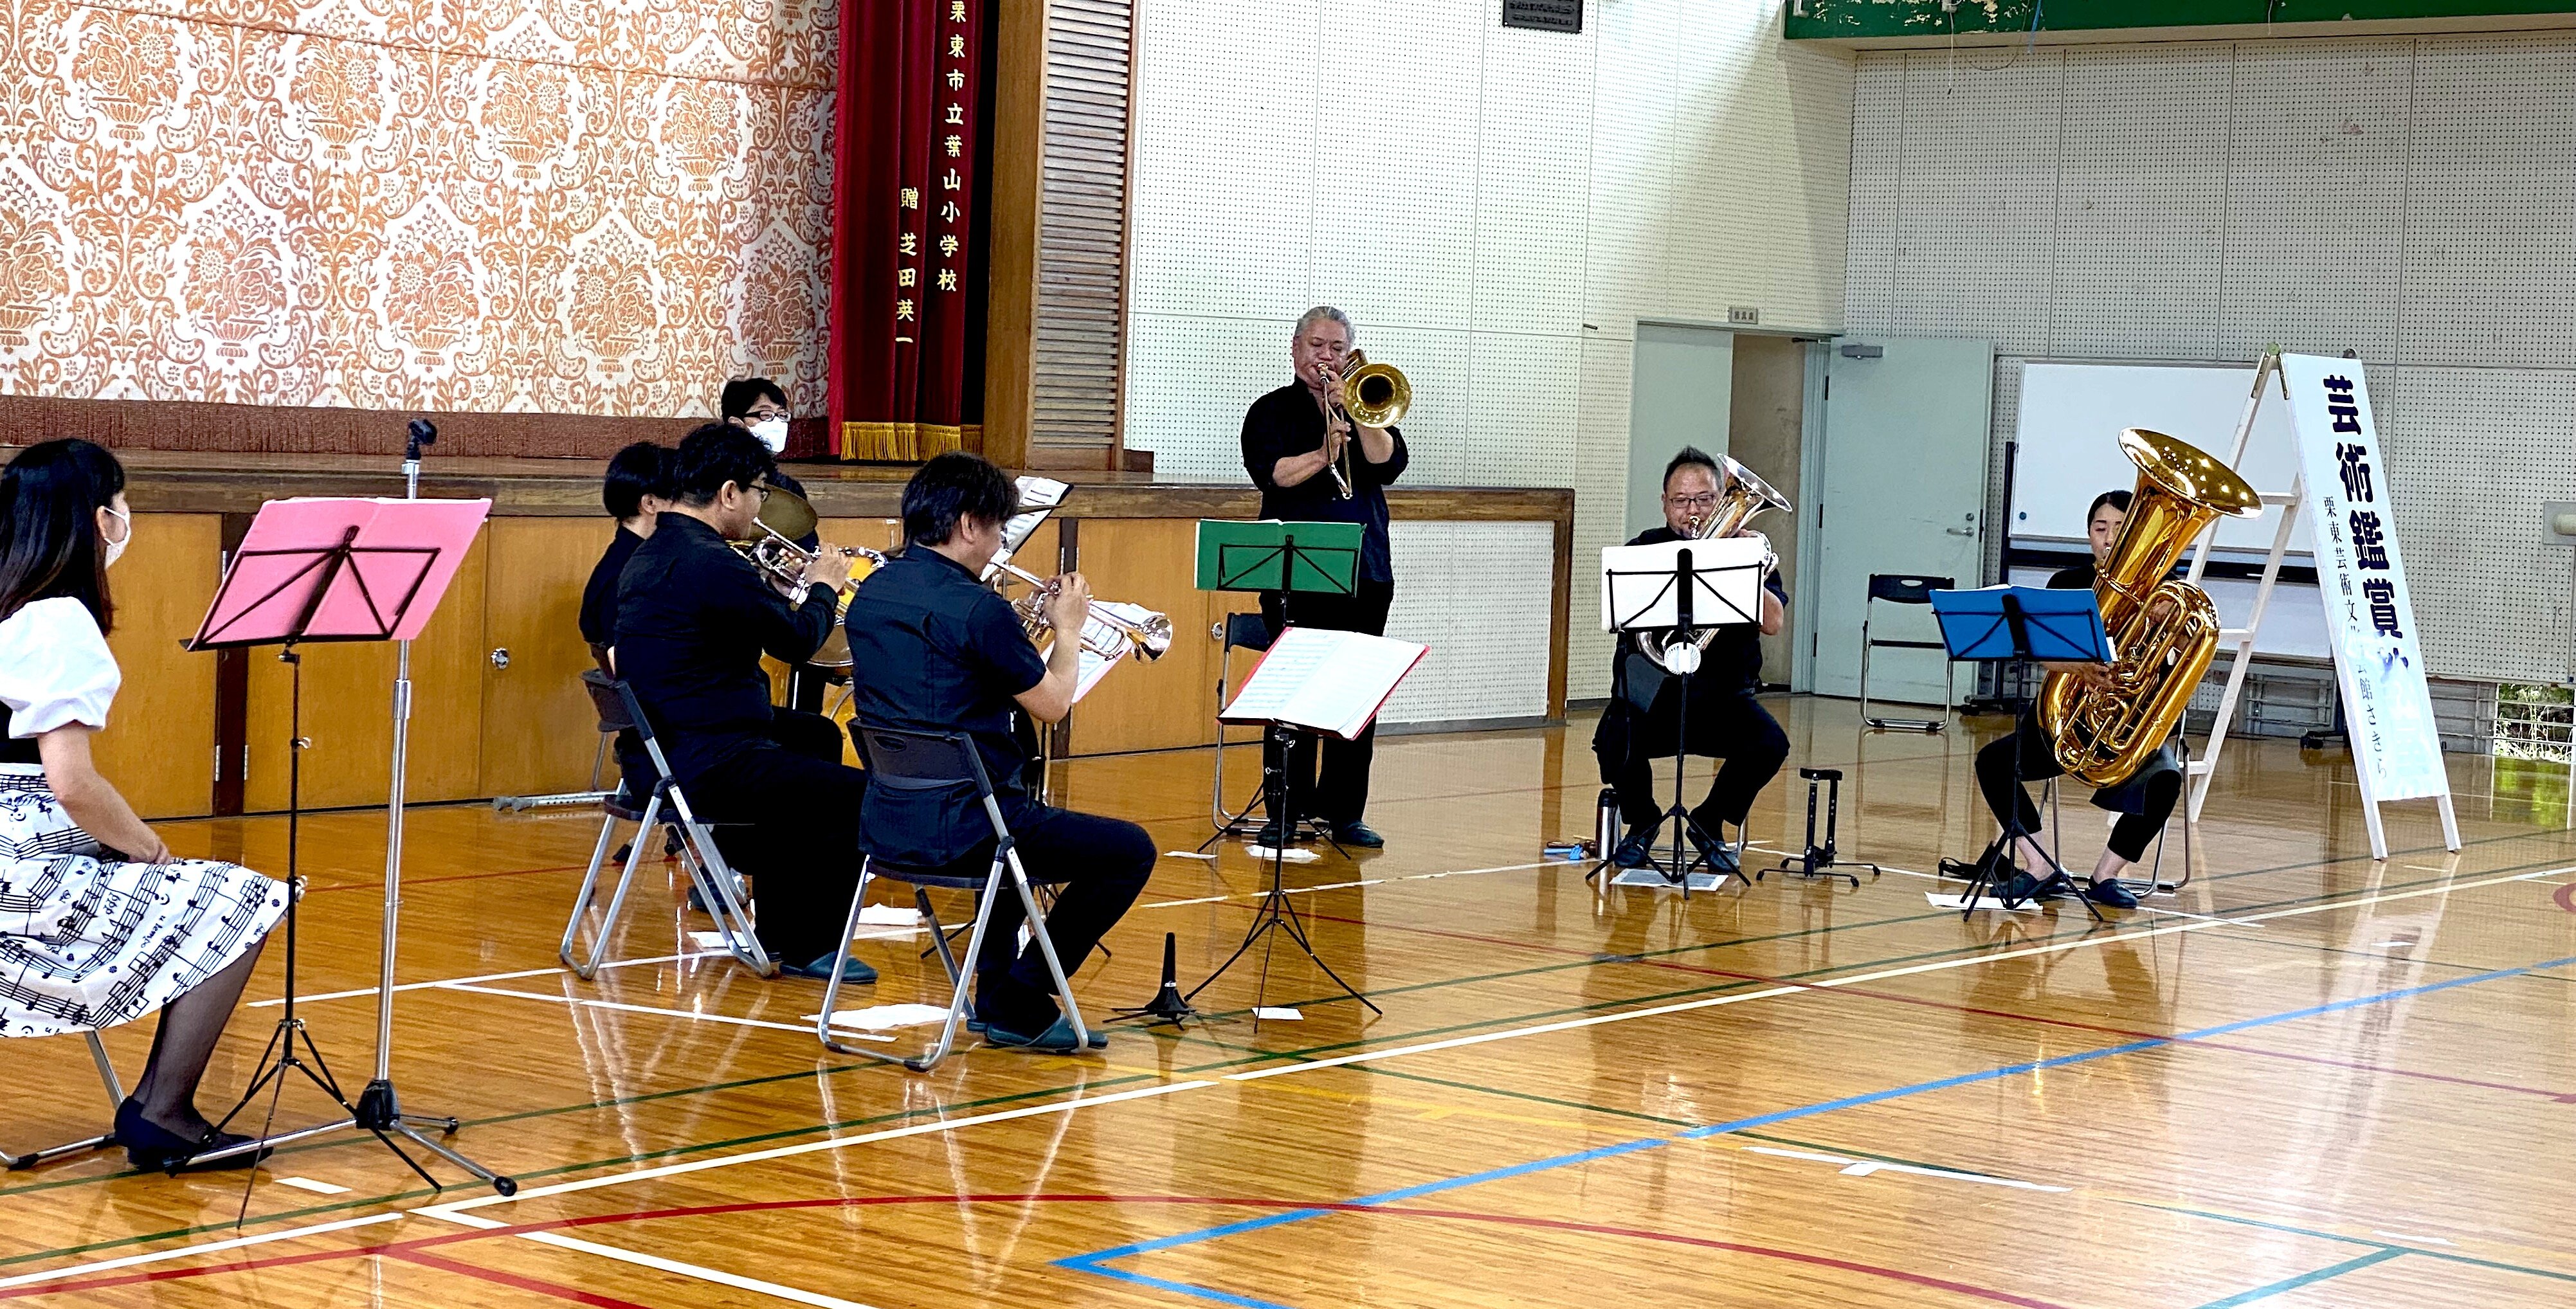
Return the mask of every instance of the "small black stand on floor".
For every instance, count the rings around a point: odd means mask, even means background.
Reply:
[[[2037,662],[2109,663],[2112,657],[2096,598],[2090,590],[2055,590],[2011,587],[1968,591],[1933,591],[1931,600],[1952,660],[2007,663],[2018,680],[2026,680]],[[2017,716],[2011,753],[2013,802],[2003,819],[2001,833],[1973,864],[1944,860],[1940,871],[1965,877],[1970,886],[1962,898],[1962,920],[1974,914],[1982,897],[1999,892],[2000,872],[2008,867],[2021,840],[2034,837],[2020,821],[2023,792]],[[2024,901],[1996,896],[1999,906],[2016,909]],[[2088,897],[2083,904],[2094,920],[2103,917]],[[2049,875],[2064,874],[2052,853]],[[2033,870],[2034,881],[2047,881]]]
[[[1178,1026],[1199,1014],[1177,988],[1176,953],[1176,933],[1167,932],[1164,944],[1162,972],[1158,991],[1151,1001],[1141,1007],[1116,1010],[1114,1016],[1121,1019],[1145,1018]]]
[[[1856,890],[1860,880],[1847,868],[1868,867],[1875,879],[1883,873],[1878,865],[1864,860],[1838,864],[1836,845],[1839,785],[1843,774],[1837,769],[1801,767],[1798,775],[1809,783],[1806,823],[1806,847],[1803,856],[1784,856],[1779,864],[1753,874],[1760,881],[1766,871],[1782,871],[1805,877],[1847,878]],[[1817,839],[1819,788],[1823,787],[1825,828],[1821,846]]]

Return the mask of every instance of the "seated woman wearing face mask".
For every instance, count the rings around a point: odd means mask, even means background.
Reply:
[[[761,377],[745,377],[727,381],[720,395],[720,421],[746,429],[761,440],[774,457],[784,451],[791,414],[786,393],[776,381]],[[833,671],[812,664],[793,669],[789,682],[789,708],[811,713],[820,713]],[[804,486],[780,466],[768,476],[769,485],[804,497]],[[819,546],[819,533],[811,530],[795,543],[810,552]]]
[[[115,617],[106,572],[133,539],[121,464],[107,451],[83,440],[55,440],[27,447],[0,475],[0,1023],[11,1037],[43,1036],[116,1026],[161,1010],[149,1064],[116,1115],[115,1134],[136,1167],[155,1170],[247,1138],[217,1131],[194,1105],[194,1093],[271,929],[287,909],[286,885],[229,862],[177,858],[93,765],[91,738],[103,726],[122,677],[104,637]],[[235,1155],[218,1166],[249,1167],[267,1152]]]

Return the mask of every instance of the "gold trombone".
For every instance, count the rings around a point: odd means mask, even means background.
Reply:
[[[1408,377],[1392,364],[1370,363],[1363,352],[1353,348],[1339,371],[1328,362],[1318,362],[1318,374],[1329,380],[1337,377],[1342,384],[1344,400],[1338,411],[1355,426],[1385,428],[1400,422],[1411,406],[1412,392]],[[1354,432],[1329,467],[1341,499],[1352,499],[1350,440],[1357,439]]]

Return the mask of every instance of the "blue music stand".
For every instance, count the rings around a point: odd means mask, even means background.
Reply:
[[[1928,595],[1950,660],[1965,662],[2008,662],[2026,671],[2031,662],[2112,663],[2114,658],[2097,599],[2091,588],[2052,589],[2005,586],[1971,590],[1932,590]],[[2021,826],[2017,801],[2004,817],[2003,831],[1972,868],[1962,911],[1963,919],[1977,910],[1979,899],[1994,885],[1998,869],[2007,865],[2020,839],[2032,835]],[[2018,743],[2012,750],[2014,796],[2022,795]],[[2084,905],[2097,921],[2102,915],[2087,898]],[[2020,902],[1999,898],[1998,903],[2010,910]],[[2051,855],[2051,873],[2064,872]],[[2017,715],[2013,731],[2017,738],[2020,727]]]

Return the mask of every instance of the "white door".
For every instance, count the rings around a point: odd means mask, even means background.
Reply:
[[[1962,587],[1980,586],[1994,353],[1990,342],[1846,337],[1836,342],[1829,359],[1820,468],[1801,511],[1820,542],[1819,567],[1807,618],[1815,693],[1846,698],[1858,695],[1863,615],[1870,574],[1946,575]],[[1937,651],[1881,649],[1872,662],[1871,699],[1943,705],[1950,702],[1948,667]],[[1874,636],[1883,639],[1938,639],[1929,614],[1921,608],[1880,603]],[[1958,684],[1972,686],[1964,670]]]

